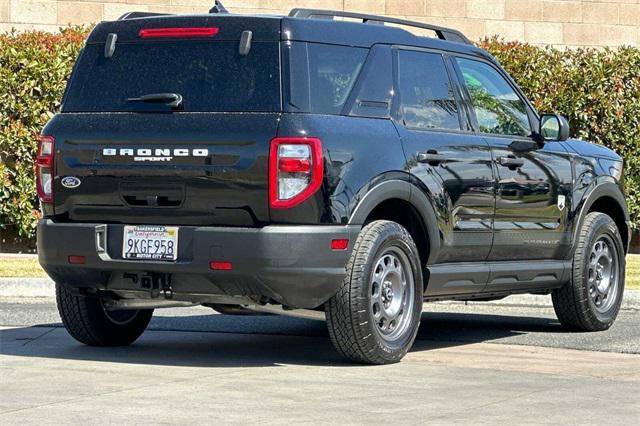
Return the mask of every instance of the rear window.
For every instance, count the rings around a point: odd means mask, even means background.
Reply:
[[[183,96],[183,110],[190,112],[215,112],[219,111],[240,112],[272,112],[281,110],[279,58],[279,46],[277,42],[254,42],[249,54],[245,57],[239,54],[238,42],[186,40],[180,41],[149,41],[133,43],[118,43],[112,58],[104,58],[104,44],[89,44],[85,47],[69,85],[63,106],[63,112],[119,112],[147,110],[160,107],[138,102],[129,102],[128,99],[156,93],[175,93]]]

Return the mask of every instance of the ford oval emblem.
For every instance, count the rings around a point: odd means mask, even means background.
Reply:
[[[81,182],[79,178],[72,176],[66,176],[68,177],[64,177],[61,181],[61,183],[64,187],[72,189],[77,187],[80,186]]]

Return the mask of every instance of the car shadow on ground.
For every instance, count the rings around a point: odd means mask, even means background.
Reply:
[[[37,326],[0,330],[0,354],[12,356],[137,364],[216,368],[274,366],[285,364],[317,366],[357,366],[342,359],[332,347],[324,322],[275,316],[247,316],[203,315],[179,317],[167,317],[157,314],[152,321],[148,331],[130,347],[102,348],[84,346],[73,340],[59,324],[45,324]],[[438,348],[456,346],[507,338],[528,333],[558,333],[563,331],[557,321],[549,318],[457,313],[423,313],[418,339],[411,351],[426,351]]]
[[[422,350],[432,348],[440,342],[438,347],[449,346],[456,344],[463,344],[487,342],[502,340],[531,333],[554,334],[567,333],[556,318],[543,317],[517,316],[490,314],[434,312],[424,312],[422,316],[421,325],[413,350]]]

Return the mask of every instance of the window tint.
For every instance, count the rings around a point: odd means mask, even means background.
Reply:
[[[189,40],[155,42],[119,43],[112,58],[104,58],[104,44],[89,44],[85,48],[70,84],[63,108],[63,112],[107,112],[112,111],[167,110],[156,105],[127,102],[127,99],[155,93],[177,93],[182,95],[184,110],[200,112],[215,111],[267,112],[280,110],[280,90],[279,47],[277,42],[254,42],[248,56],[239,56],[237,42]]]
[[[522,136],[530,136],[531,128],[527,113],[525,102],[519,97],[504,77],[489,65],[478,61],[456,58],[461,69],[465,84],[471,97],[481,132],[485,133]]]
[[[368,49],[310,43],[308,43],[308,52],[310,97],[310,112],[321,114],[340,114],[362,68],[368,53]]]
[[[398,70],[400,106],[401,112],[405,125],[410,128],[427,129],[449,129],[460,130],[459,114],[451,82],[448,76],[444,61],[441,55],[414,51],[408,51],[400,50],[398,54]]]

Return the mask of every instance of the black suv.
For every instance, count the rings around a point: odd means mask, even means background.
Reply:
[[[419,23],[353,13],[296,9],[288,17],[231,15],[222,13],[182,16],[135,13],[95,26],[70,78],[60,112],[43,128],[37,160],[38,188],[44,215],[38,226],[39,262],[57,284],[58,307],[65,326],[74,338],[89,345],[127,345],[142,335],[154,308],[202,305],[224,312],[262,311],[326,316],[330,337],[340,353],[355,361],[378,364],[396,362],[406,354],[415,339],[425,300],[496,300],[515,293],[551,294],[560,322],[572,330],[604,330],[612,325],[622,302],[630,224],[622,188],[623,162],[611,149],[568,138],[570,126],[562,116],[539,114],[493,56],[473,45],[458,31]]]

